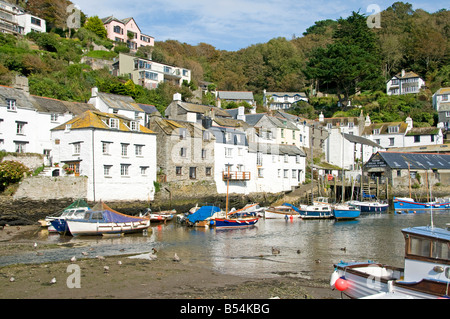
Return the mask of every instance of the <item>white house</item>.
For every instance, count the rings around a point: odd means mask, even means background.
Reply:
[[[294,104],[300,102],[298,101],[303,101],[308,102],[308,98],[305,93],[301,92],[267,92],[264,89],[263,105],[268,108],[272,110],[278,110],[287,109],[291,108]]]
[[[256,192],[263,192],[276,193],[285,191],[289,191],[298,186],[305,181],[306,159],[306,155],[299,147],[292,145],[284,145],[269,143],[250,143],[249,148],[250,154],[256,154],[256,173],[253,177]],[[254,155],[251,159],[255,160]]]
[[[412,119],[408,117],[405,122],[376,123],[372,124],[368,121],[362,134],[363,137],[370,139],[384,148],[388,149],[397,147],[404,148],[402,147],[420,146],[443,144],[443,136],[441,128],[434,127],[414,128]]]
[[[253,93],[248,91],[216,91],[216,96],[217,106],[222,109],[224,102],[233,102],[237,104],[244,102],[248,103],[252,108],[252,113],[256,113],[256,103],[254,99]]]
[[[140,107],[138,103],[136,103],[132,97],[128,96],[118,95],[100,92],[96,86],[91,89],[91,97],[88,103],[93,105],[97,109],[102,112],[107,113],[111,113],[121,115],[135,120],[141,125],[145,126],[146,122],[146,114],[143,108]]]
[[[387,82],[386,86],[387,94],[390,95],[399,95],[415,93],[419,93],[420,89],[425,88],[425,81],[417,74],[413,72],[406,72],[403,69],[401,72],[394,76]]]
[[[88,176],[88,190],[86,196],[89,201],[106,200],[152,200],[155,192],[154,185],[156,178],[156,135],[150,130],[142,126],[136,121],[117,114],[113,114],[96,111],[88,111],[53,129],[52,133],[54,161],[73,171],[76,176]]]
[[[439,119],[438,121],[447,131],[450,126],[450,87],[441,88],[432,95],[433,108],[438,112]]]
[[[149,89],[153,89],[163,82],[168,82],[178,86],[181,86],[184,81],[190,82],[192,73],[189,69],[157,62],[144,58],[120,52],[118,61],[113,64],[113,75],[118,76],[123,75],[127,75],[136,85],[140,85]]]
[[[0,86],[0,150],[4,150],[10,152],[43,154],[49,159],[51,159],[52,146],[50,130],[55,127],[71,119],[76,115],[80,114],[87,110],[95,108],[85,103],[70,102],[35,96],[29,94],[27,90],[27,83],[26,78],[19,78],[15,81],[24,81],[23,89],[14,88],[12,87]]]
[[[6,33],[10,33],[16,35],[25,35],[30,32],[46,32],[46,21],[36,16],[27,13],[24,9],[17,5],[2,1],[0,1],[0,32]]]

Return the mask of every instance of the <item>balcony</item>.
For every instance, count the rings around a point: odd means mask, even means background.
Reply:
[[[226,180],[233,181],[249,181],[251,178],[251,172],[241,172],[235,171],[237,172],[224,172],[222,173],[223,177],[223,181],[228,181]]]

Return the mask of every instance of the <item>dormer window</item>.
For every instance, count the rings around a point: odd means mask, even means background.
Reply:
[[[374,129],[373,131],[373,135],[379,135],[380,133],[380,129]]]
[[[119,127],[119,120],[114,118],[110,118],[112,119],[109,119],[109,127],[113,129],[118,129]]]
[[[16,100],[12,99],[6,99],[6,104],[8,112],[9,111],[16,111]]]
[[[388,133],[398,133],[399,131],[399,127],[397,126],[391,126],[389,127],[388,128]]]

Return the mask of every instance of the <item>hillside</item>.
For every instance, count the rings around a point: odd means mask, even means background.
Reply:
[[[431,14],[421,9],[413,10],[409,3],[397,2],[381,13],[381,29],[369,29],[361,24],[367,17],[356,13],[346,19],[318,21],[301,36],[288,39],[281,37],[234,52],[217,50],[209,44],[201,43],[195,46],[173,40],[156,43],[151,56],[156,61],[191,69],[193,81],[190,86],[182,87],[183,99],[192,97],[191,89],[203,82],[212,83],[220,90],[237,90],[254,91],[258,105],[262,105],[262,93],[264,89],[268,91],[306,91],[310,96],[311,105],[301,104],[292,112],[314,119],[321,111],[328,117],[339,115],[359,115],[361,109],[348,107],[343,109],[337,107],[338,99],[351,101],[353,105],[358,105],[376,121],[388,121],[403,120],[409,114],[419,126],[435,125],[436,115],[431,106],[431,94],[443,86],[450,86],[449,40],[450,36],[450,12],[445,9]],[[156,105],[160,111],[167,106],[177,88],[164,84],[155,90],[146,90],[123,78],[112,77],[107,70],[93,70],[88,66],[80,63],[82,56],[87,55],[111,59],[126,48],[120,47],[113,48],[112,42],[103,38],[87,25],[79,30],[65,30],[61,23],[65,14],[55,0],[28,0],[25,5],[27,9],[49,21],[50,34],[31,34],[22,39],[0,34],[0,84],[8,85],[16,72],[29,77],[30,93],[64,100],[85,101],[89,98],[91,87],[95,85],[102,91],[133,96],[138,102]],[[385,81],[403,69],[412,70],[426,80],[428,89],[416,96],[388,97],[385,93]],[[312,63],[316,60],[324,60],[322,55],[333,48],[344,57],[344,63],[336,77],[350,72],[351,81],[346,83],[345,93],[331,74],[321,74],[330,68]],[[370,51],[372,58],[362,58],[355,53],[351,59],[347,52],[358,52]],[[92,51],[94,43],[109,48],[111,53]],[[319,91],[330,95],[325,98],[315,97],[312,93]],[[203,103],[213,103],[212,97],[205,96]],[[140,49],[137,54],[145,55],[145,49]],[[92,19],[82,15],[82,22]],[[370,42],[370,50],[365,47]]]

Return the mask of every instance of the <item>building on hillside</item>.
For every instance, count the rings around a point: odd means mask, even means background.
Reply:
[[[152,200],[155,192],[154,183],[156,179],[157,162],[156,157],[156,134],[149,129],[139,124],[133,125],[134,120],[118,114],[95,111],[88,111],[51,130],[53,145],[54,160],[59,163],[61,167],[65,167],[77,176],[86,176],[88,180],[87,200],[91,201],[106,200]]]
[[[271,110],[282,110],[291,108],[292,106],[301,101],[308,102],[308,98],[305,93],[301,92],[267,92],[264,89],[263,106]]]
[[[11,87],[0,86],[0,149],[9,152],[44,154],[46,160],[45,164],[50,166],[52,155],[52,146],[50,130],[55,127],[71,119],[87,110],[93,110],[94,106],[84,103],[70,102],[30,95],[27,90],[27,81],[25,78],[19,80],[25,80],[24,90]]]
[[[387,94],[390,95],[395,95],[414,94],[419,93],[421,89],[425,87],[425,81],[417,74],[413,72],[406,72],[403,70],[394,76],[387,82],[386,86]]]
[[[363,169],[364,175],[373,179],[378,178],[381,183],[388,183],[395,188],[399,186],[407,187],[411,184],[417,184],[422,187],[426,187],[428,182],[430,186],[440,183],[448,186],[450,182],[450,155],[444,154],[412,153],[388,152],[377,152],[366,162]]]
[[[275,117],[287,119],[299,129],[298,136],[299,144],[296,143],[297,146],[305,148],[309,148],[310,146],[310,123],[311,121],[304,118],[302,118],[298,116],[290,114],[280,110],[278,110],[271,113],[275,116]]]
[[[253,113],[255,113],[256,107],[256,103],[254,99],[253,93],[249,91],[216,91],[216,97],[217,105],[220,109],[224,107],[226,103],[228,103],[232,102],[236,104],[241,104],[239,103],[244,102],[246,103],[250,106]]]
[[[142,33],[136,22],[132,17],[124,19],[118,19],[113,16],[111,16],[101,19],[107,31],[107,37],[113,41],[117,43],[124,43],[128,46],[132,52],[137,51],[138,48],[142,46],[154,46],[154,37]]]
[[[159,83],[171,83],[178,86],[182,85],[184,81],[191,82],[191,70],[179,67],[152,61],[152,60],[124,53],[120,53],[119,56],[118,61],[113,64],[112,73],[115,76],[127,75],[136,85],[139,85],[149,89],[153,89],[158,87]]]
[[[4,33],[8,33],[16,35],[25,35],[31,32],[46,32],[46,21],[43,19],[28,13],[24,9],[17,5],[8,3],[9,2],[0,1],[0,32]]]
[[[215,137],[199,123],[165,119],[157,116],[150,118],[150,124],[149,128],[157,134],[157,151],[158,181],[163,182],[190,182],[197,181],[214,181],[214,176],[215,158],[214,153]]]
[[[438,122],[447,132],[450,127],[450,87],[444,87],[446,88],[441,88],[433,94],[432,99],[433,104],[433,108],[438,112],[438,118],[439,116]]]
[[[365,124],[365,119],[362,112],[359,117],[341,117],[325,118],[322,112],[319,116],[319,122],[322,126],[328,130],[335,129],[339,129],[339,132],[342,133],[360,136],[364,130]]]
[[[370,139],[381,146],[386,149],[400,147],[421,146],[443,144],[443,138],[442,129],[434,127],[414,128],[412,119],[408,117],[405,122],[370,123],[370,121],[366,121],[366,125],[362,134],[363,137]]]

